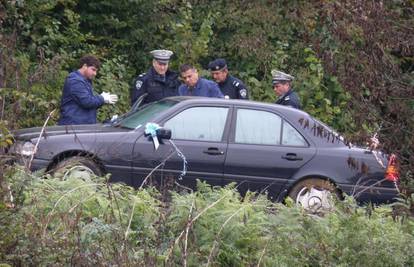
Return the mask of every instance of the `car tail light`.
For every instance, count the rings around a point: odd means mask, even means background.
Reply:
[[[399,171],[397,165],[397,158],[395,154],[391,154],[389,159],[387,168],[385,174],[385,179],[389,181],[395,182],[399,180]]]

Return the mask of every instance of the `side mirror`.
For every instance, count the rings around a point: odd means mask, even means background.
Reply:
[[[171,137],[172,133],[170,129],[160,128],[156,130],[157,136],[158,137],[161,139],[171,139]]]

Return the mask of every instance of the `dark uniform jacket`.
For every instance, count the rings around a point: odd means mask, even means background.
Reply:
[[[199,78],[194,88],[189,88],[187,85],[183,84],[179,87],[179,95],[182,96],[198,96],[213,97],[222,98],[224,97],[220,90],[218,86],[215,82],[208,80],[204,78]]]
[[[277,99],[276,104],[284,105],[293,107],[297,109],[301,109],[300,101],[298,95],[291,89],[287,92],[282,96]]]
[[[158,74],[152,66],[148,72],[140,75],[135,79],[132,88],[131,101],[132,106],[138,98],[145,93],[149,93],[148,94],[143,101],[142,104],[144,104],[160,100],[166,97],[178,95],[178,88],[180,84],[179,77],[178,73],[169,70],[168,69],[164,77]]]
[[[238,79],[231,75],[228,75],[226,79],[226,80],[221,83],[218,84],[223,95],[227,95],[231,99],[248,99],[249,97],[248,95],[248,91],[246,87],[241,80]]]
[[[104,104],[104,98],[100,95],[94,95],[93,91],[92,82],[80,74],[79,71],[74,71],[69,74],[65,81],[61,100],[60,117],[58,124],[61,125],[88,124],[96,124],[97,109]]]

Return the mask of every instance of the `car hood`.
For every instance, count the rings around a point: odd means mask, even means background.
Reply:
[[[45,127],[42,136],[44,137],[61,135],[74,134],[91,133],[114,132],[127,132],[132,130],[130,129],[122,128],[118,127],[114,127],[108,124],[93,124],[91,125],[75,125],[53,126]],[[35,127],[33,128],[27,128],[14,131],[13,130],[13,134],[16,140],[28,141],[39,137],[42,131],[42,127]]]

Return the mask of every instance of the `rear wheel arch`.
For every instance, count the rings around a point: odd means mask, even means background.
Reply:
[[[288,192],[288,196],[292,199],[295,204],[300,206],[308,212],[315,214],[324,214],[330,211],[334,208],[336,200],[343,200],[342,194],[340,190],[335,184],[332,180],[325,177],[320,177],[310,176],[299,180],[291,186]]]
[[[287,191],[289,197],[292,191],[298,184],[302,183],[307,180],[320,180],[332,184],[337,192],[338,196],[342,198],[342,194],[343,192],[339,186],[338,188],[338,186],[334,179],[333,179],[329,177],[318,175],[308,175],[298,179],[294,182],[294,183],[290,185]]]

